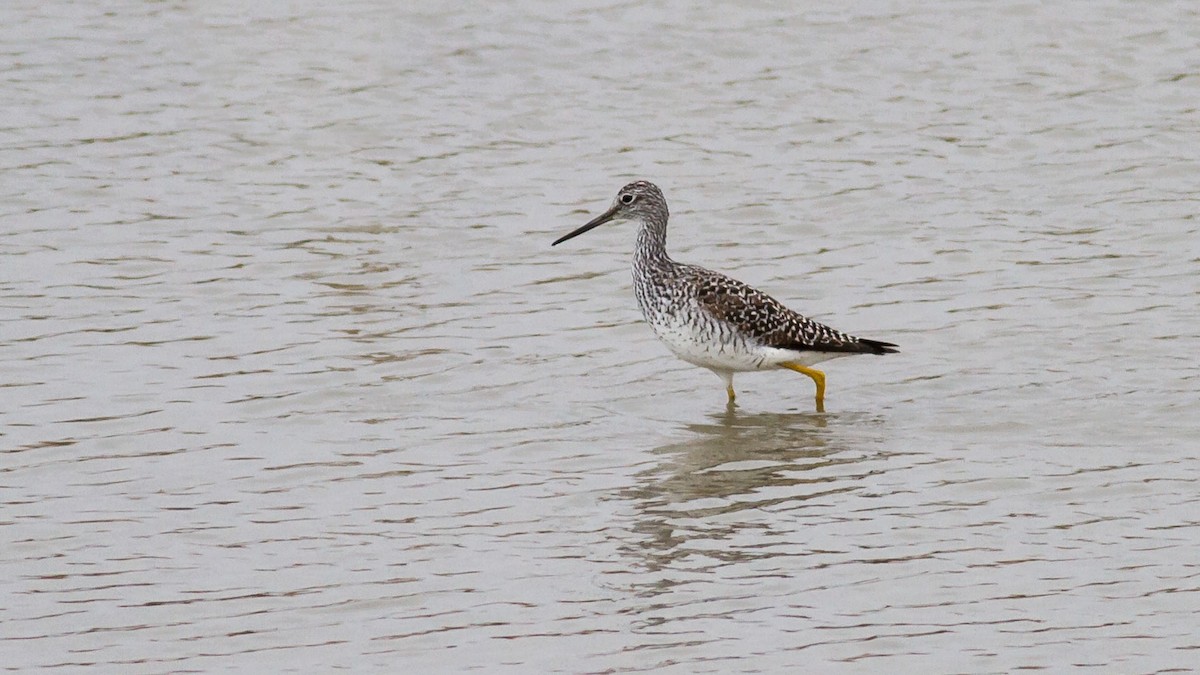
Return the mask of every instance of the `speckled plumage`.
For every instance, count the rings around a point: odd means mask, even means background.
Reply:
[[[817,409],[822,409],[824,375],[807,367],[815,363],[852,354],[884,354],[898,351],[893,344],[851,336],[792,311],[765,293],[727,276],[698,266],[674,262],[666,252],[666,233],[669,214],[665,199],[656,185],[640,180],[624,186],[607,212],[553,243],[557,244],[611,220],[638,220],[640,224],[632,266],[636,298],[645,319],[662,342],[681,360],[712,370],[726,382],[730,400],[734,399],[732,373],[783,368],[804,372],[818,382]]]

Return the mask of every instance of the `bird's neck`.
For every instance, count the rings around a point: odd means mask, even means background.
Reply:
[[[637,264],[646,267],[652,267],[673,264],[666,251],[666,237],[667,223],[665,218],[650,218],[642,220],[638,230],[636,246],[634,257]]]

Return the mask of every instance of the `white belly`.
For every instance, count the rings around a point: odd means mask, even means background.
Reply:
[[[664,322],[651,324],[656,336],[679,358],[689,363],[714,370],[736,372],[762,370],[777,367],[778,361],[772,361],[766,349],[748,344],[745,340],[738,340],[731,330],[698,331],[694,325],[679,321],[669,320]]]
[[[712,331],[700,331],[692,324],[676,320],[668,320],[660,322],[652,322],[651,326],[658,338],[679,358],[691,364],[716,371],[731,372],[744,372],[777,369],[781,363],[788,362],[808,366],[843,355],[837,353],[780,349],[758,345],[737,336],[730,327],[717,326]]]

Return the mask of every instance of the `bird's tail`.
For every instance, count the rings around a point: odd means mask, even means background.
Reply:
[[[893,353],[897,353],[899,350],[896,344],[881,341],[859,338],[858,343],[863,348],[862,353],[879,355]]]

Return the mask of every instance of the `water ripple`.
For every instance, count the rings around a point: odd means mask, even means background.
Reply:
[[[431,8],[370,1],[356,4],[212,5],[11,3],[0,9],[7,87],[0,216],[0,458],[0,566],[11,581],[3,647],[9,669],[156,673],[189,670],[488,672],[990,672],[1077,667],[1153,672],[1192,668],[1198,548],[1194,343],[1197,247],[1194,138],[1197,88],[1190,6],[1093,2],[1085,15],[1035,5],[801,8],[567,4],[556,17],[527,6]],[[826,415],[811,412],[811,383],[786,372],[741,376],[735,409],[715,376],[672,359],[640,322],[627,276],[632,231],[617,224],[551,250],[548,243],[600,210],[627,178],[655,179],[671,200],[673,255],[726,271],[835,326],[901,343],[899,356],[830,363]]]

